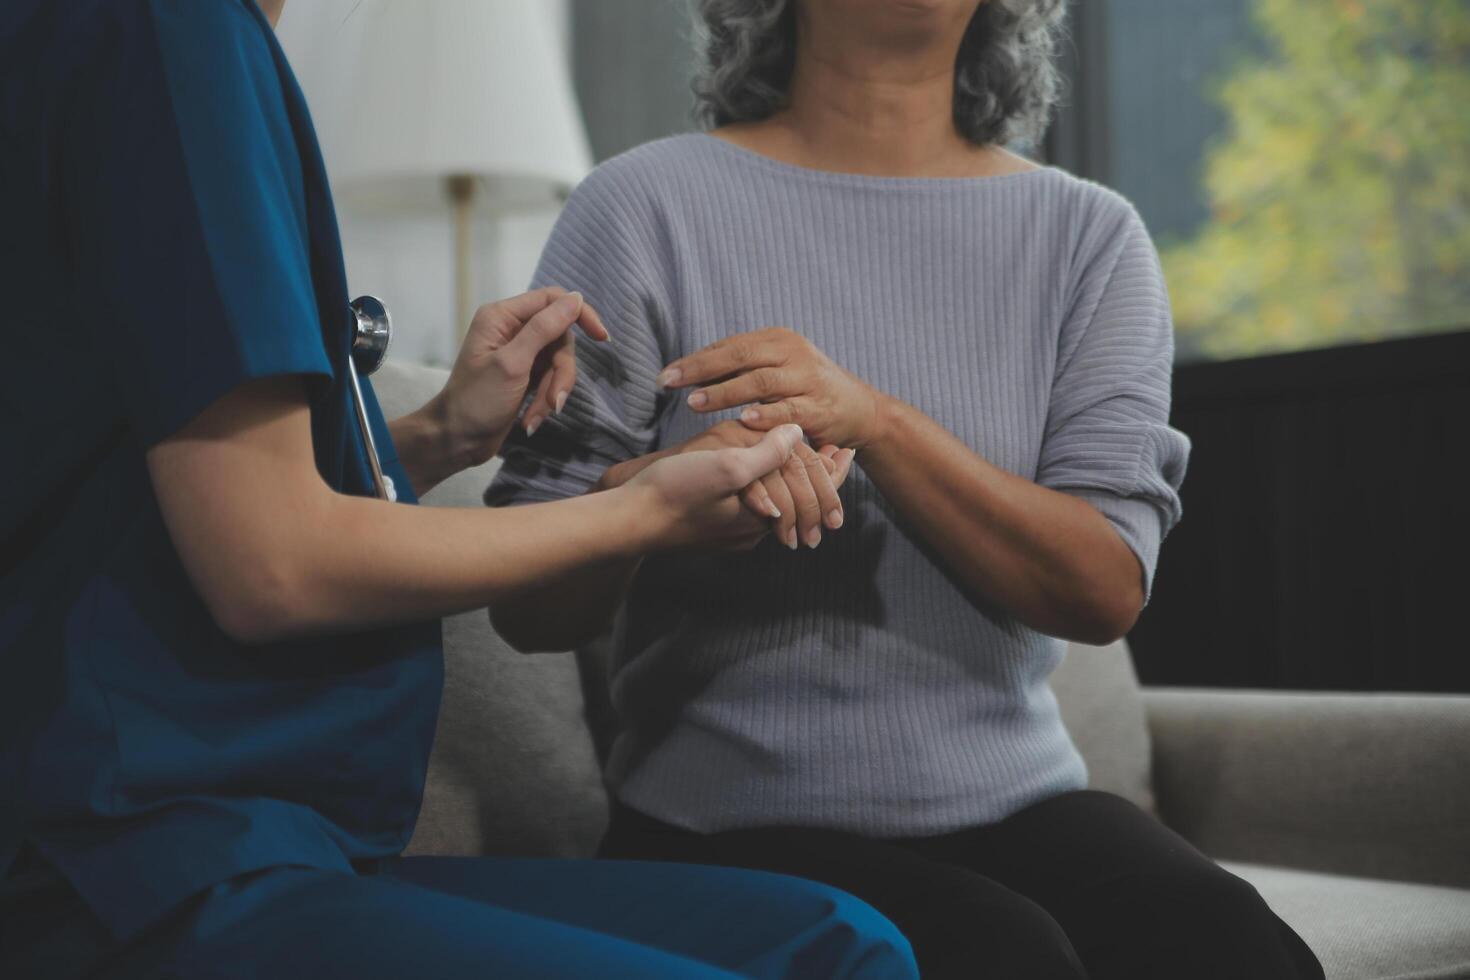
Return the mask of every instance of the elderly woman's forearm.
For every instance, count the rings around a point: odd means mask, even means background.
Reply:
[[[1052,635],[1092,643],[1107,643],[1130,630],[1143,604],[1142,570],[1135,556],[1106,518],[1083,500],[1038,485],[994,466],[920,411],[895,399],[885,400],[882,436],[857,457],[864,470],[902,517],[946,563],[977,599],[996,604],[1028,625]]]

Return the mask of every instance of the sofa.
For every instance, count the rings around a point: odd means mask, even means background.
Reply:
[[[1066,724],[1089,766],[1091,785],[1133,800],[1253,885],[1316,952],[1332,980],[1470,980],[1470,696],[1361,695],[1140,688],[1123,643],[1104,648],[1073,646],[1052,681]],[[599,756],[614,728],[599,652],[520,655],[496,636],[483,609],[444,620],[446,683],[422,810],[409,854],[591,856],[608,819],[608,798],[600,777]],[[423,366],[388,362],[373,381],[388,418],[416,408],[441,387],[445,373]],[[425,497],[426,506],[479,506],[494,464],[456,475]]]

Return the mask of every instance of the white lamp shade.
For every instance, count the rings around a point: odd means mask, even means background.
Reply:
[[[483,178],[489,192],[478,197],[498,210],[545,202],[575,185],[591,168],[591,156],[569,75],[567,57],[548,4],[538,0],[364,0],[313,47],[319,62],[311,67],[312,84],[328,104],[313,107],[336,193],[357,203],[401,208],[444,207],[444,178],[461,175]]]

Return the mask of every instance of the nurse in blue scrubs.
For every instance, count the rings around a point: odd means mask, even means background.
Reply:
[[[483,605],[525,584],[649,548],[690,546],[760,532],[735,490],[784,462],[796,439],[788,429],[749,449],[670,457],[625,488],[515,512],[405,507],[446,474],[491,457],[532,392],[525,427],[558,408],[575,378],[571,331],[605,339],[600,318],[575,295],[549,289],[481,308],[444,392],[414,415],[385,424],[368,389],[371,423],[400,502],[376,499],[344,372],[350,339],[343,265],[328,187],[306,108],[271,29],[280,6],[247,0],[5,0],[0,22],[0,668],[0,977],[913,976],[907,943],[871,909],[836,891],[794,879],[702,867],[493,859],[400,859],[419,806],[442,680],[438,616]]]

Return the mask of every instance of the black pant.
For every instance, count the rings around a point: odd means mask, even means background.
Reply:
[[[925,980],[1055,978],[1205,980],[1290,980],[1324,977],[1322,968],[1304,942],[1266,906],[1252,885],[1220,868],[1178,835],[1122,798],[1094,790],[1057,795],[995,824],[936,837],[876,841],[841,832],[808,828],[760,828],[703,835],[668,825],[624,806],[617,807],[601,852],[603,857],[715,864],[783,872],[831,884],[869,902],[890,919],[910,938]]]

